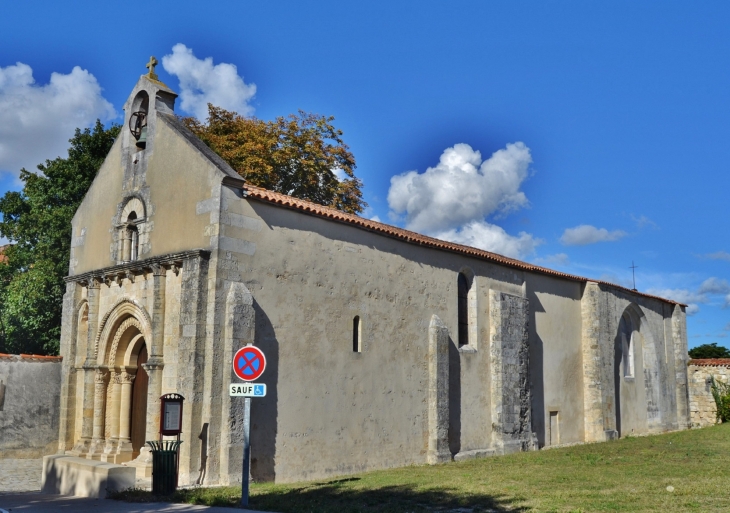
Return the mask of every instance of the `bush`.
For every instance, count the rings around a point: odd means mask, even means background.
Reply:
[[[711,376],[711,391],[717,407],[717,418],[718,422],[726,423],[730,421],[730,384],[715,380],[714,376]]]

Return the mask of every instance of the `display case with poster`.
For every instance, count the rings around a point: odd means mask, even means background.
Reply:
[[[182,425],[183,405],[184,397],[178,394],[173,393],[161,396],[160,436],[179,436],[182,430]]]

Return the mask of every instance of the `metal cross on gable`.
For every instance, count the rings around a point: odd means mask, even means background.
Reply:
[[[628,267],[632,269],[633,287],[632,291],[633,290],[636,291],[635,276],[635,269],[639,266],[635,266],[634,263],[634,261],[632,259],[632,266]]]
[[[146,65],[146,66],[149,70],[148,75],[147,73],[148,78],[155,80],[158,80],[158,77],[154,71],[155,66],[158,64],[158,60],[153,56],[151,56],[149,61]]]

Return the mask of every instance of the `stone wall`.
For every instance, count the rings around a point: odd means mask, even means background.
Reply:
[[[12,355],[0,354],[0,458],[35,458],[56,452],[59,430],[60,387],[61,383],[61,357],[50,357],[30,355]]]
[[[730,379],[730,359],[696,359],[690,360],[688,370],[690,401],[691,427],[704,427],[716,424],[716,404],[711,392],[711,375],[717,380],[727,383]]]

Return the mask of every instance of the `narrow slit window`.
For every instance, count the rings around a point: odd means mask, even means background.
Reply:
[[[459,346],[469,345],[469,313],[468,302],[469,284],[467,278],[463,273],[458,273],[458,342]]]
[[[361,325],[359,316],[355,316],[353,320],[352,348],[353,352],[359,353],[362,352],[361,337]]]

